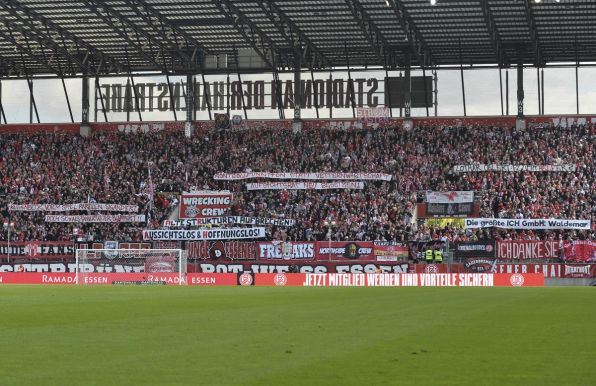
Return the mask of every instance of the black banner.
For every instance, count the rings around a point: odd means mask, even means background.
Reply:
[[[471,215],[473,212],[473,203],[451,203],[447,204],[439,203],[426,203],[426,214],[434,216],[454,216]]]
[[[492,240],[487,240],[485,241],[463,242],[455,243],[455,258],[496,258],[496,253],[495,242]]]

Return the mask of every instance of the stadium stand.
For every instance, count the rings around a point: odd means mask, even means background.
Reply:
[[[94,202],[138,205],[151,221],[150,226],[156,228],[175,210],[179,193],[192,189],[228,189],[234,193],[233,215],[296,219],[297,226],[285,229],[273,227],[267,238],[281,240],[323,240],[329,238],[326,221],[335,221],[331,236],[333,240],[434,240],[443,238],[453,241],[484,239],[594,239],[594,231],[516,231],[487,228],[469,232],[450,226],[439,228],[411,224],[416,205],[427,191],[474,190],[480,203],[480,217],[596,219],[596,193],[593,188],[596,175],[595,159],[596,127],[588,123],[566,127],[539,127],[522,130],[488,126],[453,127],[447,126],[398,127],[361,130],[310,129],[299,132],[273,127],[242,130],[197,130],[191,139],[178,130],[143,134],[98,132],[89,138],[63,133],[14,134],[0,136],[0,145],[4,150],[0,162],[0,208],[3,221],[15,221],[12,241],[42,240],[47,241],[72,239],[73,224],[47,223],[40,212],[7,212],[8,203],[53,203]],[[222,172],[262,171],[273,172],[380,172],[394,175],[391,182],[368,181],[363,190],[289,191],[247,191],[242,181],[215,181],[213,175]],[[140,241],[143,224],[120,223],[116,224],[74,224],[95,240]],[[453,173],[453,166],[462,164],[575,165],[575,172],[516,172]],[[148,199],[148,168],[151,168],[156,194],[152,205]],[[7,240],[7,229],[2,229],[1,240]]]

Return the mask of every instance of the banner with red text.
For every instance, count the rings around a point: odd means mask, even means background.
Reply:
[[[120,223],[124,222],[129,223],[143,223],[147,220],[144,214],[142,215],[45,215],[45,222],[72,223]]]
[[[194,192],[190,193],[186,192],[182,193],[179,206],[179,218],[182,219],[208,218],[225,216],[228,212],[232,204],[233,194],[227,191],[204,191],[200,192]]]
[[[55,212],[78,211],[103,211],[126,212],[132,212],[130,213],[138,212],[138,205],[115,204],[95,203],[76,203],[72,204],[8,204],[8,211],[21,211],[32,212],[36,211]]]
[[[250,183],[246,183],[246,189],[250,191],[253,190],[319,190],[342,189],[364,189],[364,183],[360,181],[335,181],[330,183],[322,182],[272,182]]]
[[[463,203],[470,203],[474,202],[474,191],[448,191],[444,192],[432,191],[427,191],[426,194],[426,202],[429,203],[440,204]]]
[[[354,173],[332,172],[315,172],[311,173],[291,172],[246,172],[242,173],[218,173],[214,175],[214,180],[225,180],[229,181],[234,180],[241,180],[261,178],[262,179],[277,179],[300,180],[365,180],[390,181],[392,178],[391,174],[377,173]]]

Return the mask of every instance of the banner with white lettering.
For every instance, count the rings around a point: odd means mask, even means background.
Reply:
[[[39,241],[29,241],[27,242],[0,242],[0,258],[6,258],[10,257],[12,259],[18,258],[35,259],[53,259],[74,258],[75,248],[73,242],[61,242]]]
[[[488,171],[501,172],[575,172],[577,166],[573,164],[551,165],[520,165],[486,164],[471,164],[469,165],[455,165],[452,172],[459,173],[484,172]]]
[[[364,189],[364,183],[359,181],[337,181],[328,183],[324,182],[273,182],[251,183],[247,183],[246,186],[247,190],[318,190],[341,189]]]
[[[243,173],[218,173],[214,175],[214,180],[225,180],[229,181],[234,180],[242,180],[259,178],[266,179],[282,179],[305,180],[366,180],[389,181],[393,178],[391,174],[377,173],[353,173],[331,172],[302,173],[298,172],[281,172],[277,173],[271,172],[245,172]]]
[[[484,240],[482,241],[460,242],[455,242],[455,249],[454,253],[456,258],[495,258],[495,242],[492,240]]]
[[[279,219],[259,217],[231,216],[223,216],[225,217],[205,218],[170,220],[164,220],[163,226],[168,227],[198,226],[203,225],[226,225],[230,224],[253,225],[257,225],[261,226],[266,225],[286,227],[290,227],[295,225],[295,220],[291,219]]]
[[[546,219],[512,219],[490,218],[465,218],[465,228],[487,228],[492,227],[508,229],[525,229],[536,230],[540,229],[545,230],[561,229],[578,230],[591,230],[591,221],[589,220]]]
[[[543,260],[559,258],[560,254],[559,241],[516,240],[497,241],[497,258],[503,260],[530,260],[539,259]]]
[[[179,219],[186,219],[220,217],[226,215],[231,206],[233,197],[232,193],[225,191],[203,191],[199,192],[182,192],[179,208]]]
[[[57,204],[8,204],[8,211],[20,211],[33,212],[35,211],[52,212],[81,211],[85,210],[90,211],[103,211],[126,212],[135,213],[133,212],[138,212],[138,205],[115,204],[95,203],[75,203],[73,204],[63,204],[65,205]]]
[[[474,202],[474,191],[448,191],[444,192],[428,191],[426,194],[426,202],[429,203],[441,204],[460,203],[470,203]]]
[[[45,222],[74,223],[120,223],[124,222],[131,223],[141,223],[146,221],[145,214],[141,215],[45,215]]]
[[[182,230],[143,230],[143,240],[150,241],[156,240],[160,241],[193,240],[220,240],[243,239],[249,239],[264,238],[266,234],[265,227],[255,227],[251,228],[234,228],[212,229]]]
[[[331,261],[336,260],[365,260],[376,261],[376,257],[374,253],[374,246],[372,242],[368,241],[348,241],[344,242],[332,241],[318,241],[316,244],[316,251],[315,255],[318,260],[327,260]]]
[[[271,242],[262,242],[258,243],[258,254],[256,258],[266,260],[314,260],[315,256],[315,242],[307,242],[273,241]]]

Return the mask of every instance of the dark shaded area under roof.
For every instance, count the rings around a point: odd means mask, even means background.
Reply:
[[[538,66],[552,63],[596,61],[596,0],[544,0],[539,4],[526,0],[439,0],[434,7],[426,0],[121,0],[83,0],[79,1],[43,0],[1,0],[0,5],[0,77],[45,74],[71,76],[86,73],[91,76],[146,71],[174,74],[227,72],[236,70],[238,62],[242,72],[261,71],[273,68],[281,70],[297,67],[318,69],[353,66],[398,68],[411,59],[412,66],[477,65],[492,64],[506,66],[521,62]],[[258,59],[255,64],[244,65],[246,52]]]

